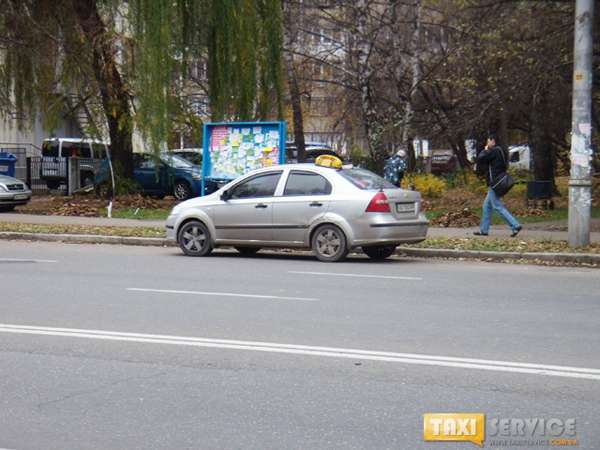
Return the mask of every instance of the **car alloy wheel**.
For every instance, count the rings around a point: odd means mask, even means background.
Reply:
[[[379,246],[375,246],[363,247],[363,252],[370,258],[376,260],[382,260],[387,258],[393,254],[397,246],[390,245],[390,246],[381,245]]]
[[[174,186],[174,195],[177,200],[185,200],[191,197],[192,194],[191,189],[188,183],[184,181],[178,181]]]
[[[341,229],[333,225],[322,225],[315,232],[312,239],[312,248],[316,256],[320,261],[329,262],[334,262],[339,261],[345,258],[348,252],[346,237],[345,236]]]
[[[189,256],[207,256],[212,250],[212,245],[209,231],[204,224],[198,221],[190,221],[183,225],[179,233],[179,244],[182,251]]]

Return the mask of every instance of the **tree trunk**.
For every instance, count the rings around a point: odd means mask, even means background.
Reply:
[[[413,145],[410,141],[413,137],[411,131],[411,127],[414,114],[414,110],[413,106],[416,101],[418,88],[421,78],[420,52],[421,52],[420,40],[421,28],[421,4],[420,0],[416,0],[410,5],[413,15],[413,22],[411,23],[412,31],[410,47],[411,52],[410,61],[411,72],[412,78],[408,100],[405,105],[402,140],[409,152],[409,170],[414,171],[416,167],[417,163]]]
[[[132,141],[132,124],[128,93],[124,85],[115,60],[116,53],[104,24],[99,14],[96,0],[73,0],[72,4],[78,18],[79,24],[84,35],[93,50],[93,57],[92,64],[96,81],[100,92],[104,111],[106,116],[111,143],[111,151],[113,159],[119,164],[123,175],[127,177],[133,177]]]
[[[465,145],[465,141],[462,136],[458,138],[460,139],[456,139],[449,137],[448,138],[451,144],[452,149],[457,157],[458,162],[462,168],[466,168],[471,166],[471,162],[467,159],[467,153]]]
[[[545,113],[547,106],[547,92],[543,91],[534,96],[530,120],[529,139],[529,143],[532,152],[534,180],[539,181],[552,181],[553,191],[556,191],[554,181],[554,168],[553,145],[546,127]]]
[[[292,67],[288,69],[288,81],[290,92],[291,102],[293,113],[294,140],[297,151],[297,158],[298,162],[304,162],[306,157],[305,148],[305,143],[303,119],[300,90],[298,84],[298,80],[296,70],[293,66],[293,61],[288,62]]]
[[[298,80],[297,71],[294,62],[293,52],[296,42],[298,25],[303,21],[304,15],[303,6],[301,2],[297,7],[299,11],[294,11],[288,1],[284,3],[284,35],[285,57],[287,69],[288,81],[293,117],[294,141],[297,151],[297,158],[298,162],[302,162],[306,159],[305,150],[305,146],[303,116],[300,90]]]
[[[356,15],[355,19],[357,26],[357,35],[354,41],[356,45],[355,51],[356,55],[356,78],[357,84],[361,97],[361,109],[365,136],[367,143],[369,152],[373,166],[371,167],[377,171],[382,171],[385,158],[387,156],[383,151],[381,143],[382,126],[379,122],[371,85],[373,80],[374,70],[372,64],[369,60],[373,42],[369,41],[368,17],[369,15],[369,2],[365,0],[358,0],[355,9]]]

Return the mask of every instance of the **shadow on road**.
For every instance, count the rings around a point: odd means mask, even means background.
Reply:
[[[374,266],[407,263],[415,263],[419,261],[418,259],[396,256],[380,261],[371,260],[365,255],[358,253],[349,255],[344,261],[336,263],[322,263],[316,259],[316,257],[307,251],[266,250],[262,250],[255,255],[251,256],[243,255],[232,249],[223,248],[213,251],[210,256],[197,259],[224,258],[232,258],[248,260],[250,262],[254,260],[279,260],[302,261],[312,261],[325,265],[323,266],[346,264],[367,263]],[[180,252],[171,254],[173,256],[187,258],[192,260],[197,258],[188,257]]]

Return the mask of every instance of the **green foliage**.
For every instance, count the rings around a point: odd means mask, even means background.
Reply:
[[[267,119],[274,108],[278,119],[283,117],[282,44],[282,19],[281,3],[277,0],[210,0],[209,5],[208,41],[209,65],[209,81],[212,120],[238,120]]]
[[[175,100],[171,92],[171,85],[174,73],[176,52],[177,48],[173,44],[177,31],[177,9],[173,8],[173,2],[169,0],[136,0],[133,21],[136,39],[135,75],[136,87],[137,121],[142,132],[148,142],[156,152],[160,151],[160,147],[168,138],[172,130],[172,113],[175,107]]]
[[[22,129],[32,124],[37,117],[37,112],[44,112],[41,116],[44,127],[51,132],[57,128],[65,113],[65,93],[79,91],[83,85],[82,77],[92,72],[86,44],[81,40],[78,32],[69,32],[59,36],[58,30],[74,27],[75,21],[71,2],[64,0],[49,2],[31,0],[27,1],[10,0],[3,3],[3,10],[0,16],[0,32],[6,45],[2,47],[3,56],[0,60],[0,116],[16,117],[18,126]],[[93,89],[96,85],[88,83],[88,89]],[[59,84],[62,90],[56,89]]]
[[[350,150],[349,155],[350,153],[350,157],[351,163],[358,166],[365,157],[366,152],[361,148],[356,146],[353,146]]]
[[[444,176],[447,185],[449,189],[460,188],[473,188],[475,189],[485,185],[485,180],[479,177],[475,174],[473,170],[467,169],[463,169],[461,170],[452,172]]]
[[[114,155],[129,154],[134,123],[156,152],[169,142],[174,131],[199,125],[199,118],[187,111],[184,102],[189,62],[209,61],[209,95],[213,119],[246,119],[283,117],[282,48],[282,8],[279,0],[95,0],[83,2],[68,0],[5,0],[0,18],[0,32],[3,42],[3,57],[0,61],[0,114],[19,118],[19,125],[25,125],[23,118],[35,119],[40,114],[48,131],[59,126],[66,115],[76,116],[79,105],[73,103],[73,98],[87,100],[85,106],[98,105],[100,120],[86,132],[95,138],[108,123],[111,140],[118,148]],[[122,158],[124,167],[128,167],[127,158]]]
[[[432,198],[440,197],[447,189],[446,181],[443,178],[435,176],[431,174],[411,174],[404,177],[401,186],[406,189],[413,187],[425,197]]]
[[[119,163],[115,162],[113,166],[115,177],[115,196],[127,195],[140,193],[143,190],[136,180],[123,176],[123,170]],[[110,176],[109,175],[103,182],[96,185],[95,188],[97,195],[102,197],[111,198],[112,184]]]

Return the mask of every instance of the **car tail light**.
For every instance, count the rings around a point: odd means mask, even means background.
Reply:
[[[380,191],[374,196],[367,207],[366,212],[387,213],[391,212],[390,209],[388,199],[384,192]]]

